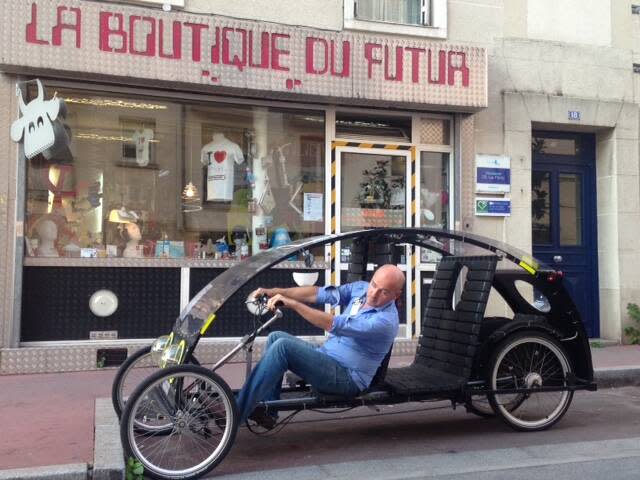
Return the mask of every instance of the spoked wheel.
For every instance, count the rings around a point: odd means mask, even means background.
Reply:
[[[472,396],[465,404],[467,411],[483,418],[490,418],[495,416],[493,409],[487,397],[485,396]]]
[[[465,404],[467,411],[483,418],[491,418],[495,417],[495,412],[488,397],[489,396],[472,396]],[[516,395],[513,395],[509,402],[502,405],[511,412],[518,408],[523,403],[526,398],[524,394],[520,394]]]
[[[571,366],[562,346],[553,338],[543,333],[535,332],[523,332],[506,339],[492,354],[489,383],[493,390],[530,388],[531,392],[524,393],[489,394],[489,400],[494,411],[509,425],[516,430],[533,431],[547,429],[557,422],[566,412],[573,398],[573,391],[534,392],[537,387],[562,387],[567,385],[567,375],[572,372]]]
[[[193,365],[183,365],[156,372],[142,382],[133,393],[126,404],[121,421],[121,438],[126,454],[136,457],[143,464],[145,476],[163,479],[196,478],[210,471],[225,457],[232,445],[238,428],[238,423],[235,399],[228,385],[218,376],[206,368]]]
[[[121,364],[115,376],[112,386],[112,401],[114,409],[119,418],[121,417],[127,398],[142,381],[152,373],[159,371],[159,367],[152,361],[151,354],[151,345],[138,350],[128,357],[125,362]],[[192,364],[199,365],[197,359],[192,355],[187,362]]]

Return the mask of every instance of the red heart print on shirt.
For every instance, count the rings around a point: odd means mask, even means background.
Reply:
[[[222,163],[226,158],[226,152],[224,151],[216,151],[214,154],[214,158],[217,163]]]

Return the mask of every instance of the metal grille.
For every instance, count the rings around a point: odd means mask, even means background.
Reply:
[[[88,340],[92,331],[118,331],[118,338],[154,338],[169,331],[179,313],[180,269],[153,268],[66,268],[24,267],[21,341]],[[110,289],[118,298],[118,307],[114,314],[104,318],[95,316],[89,308],[89,299],[94,292],[101,289]]]
[[[0,144],[0,154],[4,160],[3,164],[4,168],[0,180],[0,253],[0,287],[1,297],[0,318],[4,318],[6,323],[0,325],[0,345],[5,346],[9,345],[13,320],[14,292],[13,286],[14,274],[15,252],[13,248],[13,243],[15,236],[14,227],[15,221],[10,219],[10,214],[13,210],[13,206],[10,200],[11,196],[10,186],[16,184],[16,169],[17,164],[15,160],[16,152],[15,144],[7,136]],[[16,117],[16,97],[10,77],[0,73],[0,97],[4,99],[0,104],[0,127],[4,133],[9,131],[12,122]],[[14,191],[13,196],[17,196]]]
[[[465,229],[471,229],[473,225],[468,226],[465,224],[473,222],[474,214],[474,179],[473,172],[475,171],[474,166],[474,119],[473,115],[466,115],[461,117],[460,124],[461,158],[461,172],[463,172],[461,179],[461,213]]]
[[[422,144],[439,145],[450,145],[450,121],[446,119],[430,118],[422,118],[420,122],[420,141]]]

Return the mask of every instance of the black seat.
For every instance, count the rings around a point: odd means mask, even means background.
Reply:
[[[422,324],[422,329],[414,361],[411,366],[389,369],[386,374],[385,383],[394,392],[404,395],[414,395],[460,391],[470,379],[474,359],[479,343],[479,334],[497,263],[497,256],[454,257],[443,257],[438,266],[427,299]],[[467,267],[466,281],[455,309],[451,306],[457,280],[464,267]]]

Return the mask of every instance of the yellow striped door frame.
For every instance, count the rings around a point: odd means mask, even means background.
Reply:
[[[337,141],[332,141],[331,148],[330,219],[330,234],[337,234],[336,204],[337,194],[336,190],[337,186],[337,166],[336,149],[342,147],[365,149],[377,149],[407,151],[411,152],[410,159],[410,188],[411,210],[409,226],[417,226],[418,216],[416,186],[416,147],[412,145],[403,145],[380,143]],[[415,336],[415,328],[417,316],[416,307],[417,284],[419,273],[416,251],[416,247],[410,246],[407,268],[412,270],[411,281],[411,304],[408,306],[410,310],[410,319],[412,336]],[[336,260],[337,256],[336,245],[332,243],[330,251],[330,272],[331,284],[336,284],[337,279]]]

